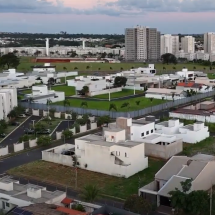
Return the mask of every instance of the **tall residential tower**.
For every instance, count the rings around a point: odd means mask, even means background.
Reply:
[[[174,36],[170,34],[165,34],[167,35],[161,35],[161,52],[160,54],[162,55],[168,53],[174,54],[175,55],[179,50],[179,36]]]
[[[195,38],[191,36],[184,36],[186,37],[182,37],[181,40],[181,49],[186,53],[195,53]]]
[[[205,33],[204,36],[204,52],[207,53],[212,54],[210,53],[215,53],[215,33],[209,32],[210,33]]]
[[[156,31],[158,30],[154,28],[149,28],[141,26],[137,26],[133,28],[127,28],[125,31],[125,59],[129,61],[142,60],[140,61],[151,60],[156,60],[160,58],[160,32]]]

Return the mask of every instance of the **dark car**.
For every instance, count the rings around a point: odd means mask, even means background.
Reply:
[[[34,134],[36,132],[32,129],[25,129],[24,132],[25,130],[25,134]]]
[[[14,121],[10,123],[10,125],[15,126],[21,125],[19,124],[21,123]]]
[[[5,133],[1,133],[0,136],[2,138],[6,137],[6,134]]]
[[[36,132],[38,133],[36,134],[50,134],[51,133],[50,129],[45,129],[41,131]]]

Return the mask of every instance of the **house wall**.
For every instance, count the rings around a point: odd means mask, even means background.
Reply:
[[[14,152],[16,152],[24,150],[24,143],[22,142],[23,143],[18,143],[14,144]]]
[[[143,126],[133,124],[131,127],[131,140],[134,141],[142,141],[143,138],[149,135],[150,135],[155,132],[155,127],[154,129],[155,123],[153,122],[151,123],[150,123],[146,125],[141,125]],[[149,132],[149,134],[145,134],[147,133],[148,130]],[[142,136],[142,133],[144,133],[144,136]],[[152,131],[154,132],[151,132]]]
[[[215,115],[206,116],[200,115],[184,114],[183,113],[169,112],[169,117],[177,118],[181,119],[194,120],[204,122],[208,122],[215,123]]]
[[[112,88],[110,89],[97,91],[91,92],[87,95],[91,96],[95,96],[97,95],[108,94],[109,92],[112,93],[117,92],[121,92],[122,90],[122,88]]]
[[[190,143],[194,144],[203,140],[209,137],[208,127],[204,127],[203,129],[196,131],[192,131],[187,129],[181,128],[179,130],[180,134],[175,134],[176,137],[183,139],[183,142]]]
[[[8,146],[0,148],[0,156],[4,156],[8,154],[9,153],[8,148]]]
[[[54,148],[48,150],[42,151],[42,160],[49,162],[58,163],[56,164],[61,164],[63,165],[72,167],[73,165],[73,160],[71,156],[69,156],[61,154],[62,151],[70,149],[74,147],[74,146],[70,144],[67,144]]]
[[[175,124],[169,125],[169,121],[167,122],[169,126],[170,127],[166,127],[161,124],[155,124],[156,132],[156,133],[165,134],[169,135],[178,133],[179,132],[179,128],[183,127],[183,123],[178,122],[180,121],[175,121]],[[174,121],[173,122],[174,124]]]
[[[164,96],[165,100],[173,100],[172,95],[153,93],[147,93],[147,91],[145,97],[148,98],[162,99]],[[185,98],[183,94],[179,95],[176,95],[174,96],[174,100],[182,99]]]
[[[107,142],[112,142],[116,143],[120,141],[125,141],[125,130],[119,131],[118,132],[112,131],[105,131],[104,129],[104,136]]]
[[[84,141],[79,140],[75,139],[76,150],[76,154],[80,163],[80,167],[85,169],[85,165],[88,164],[86,169],[92,171],[115,176],[120,177],[129,177],[134,174],[148,167],[148,158],[145,157],[144,150],[144,144],[140,144],[137,146],[132,148],[119,146],[115,146],[111,147],[84,143]],[[125,165],[121,165],[115,164],[115,155],[111,155],[111,151],[113,154],[117,151],[119,155],[117,157],[126,163]],[[128,157],[124,157],[126,152]]]
[[[169,145],[162,145],[147,143],[145,143],[145,152],[146,156],[149,156],[164,159],[166,160],[175,155],[183,151],[183,144],[181,139],[174,142]]]

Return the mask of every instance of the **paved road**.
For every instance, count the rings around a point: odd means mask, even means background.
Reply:
[[[68,127],[71,128],[71,127],[74,123],[74,121],[72,120],[67,121],[69,120],[67,120],[65,120],[61,122],[56,129],[52,135],[52,138],[55,137],[56,131],[59,132],[63,131],[64,130],[68,129]]]
[[[11,145],[17,142],[18,142],[19,138],[24,135],[24,130],[27,128],[29,128],[29,125],[32,124],[32,120],[36,120],[35,121],[34,123],[38,122],[41,118],[41,117],[36,116],[32,116],[26,120],[21,126],[17,127],[17,129],[13,132],[5,139],[0,143],[0,146],[4,146]]]

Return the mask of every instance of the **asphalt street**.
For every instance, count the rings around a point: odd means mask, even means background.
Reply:
[[[0,143],[0,147],[1,146],[5,147],[3,146],[11,145],[17,142],[18,142],[19,138],[25,134],[24,131],[27,127],[28,128],[30,127],[28,126],[34,122],[31,120],[35,120],[34,123],[38,122],[41,118],[42,117],[36,116],[30,116],[23,124],[18,127],[18,125],[16,129],[16,130],[12,132],[9,136]]]
[[[61,122],[56,129],[52,135],[52,139],[53,138],[55,137],[55,133],[58,132],[60,132],[69,128],[71,128],[71,127],[74,123],[74,121],[72,120],[67,121],[69,120],[67,120],[65,120]]]

